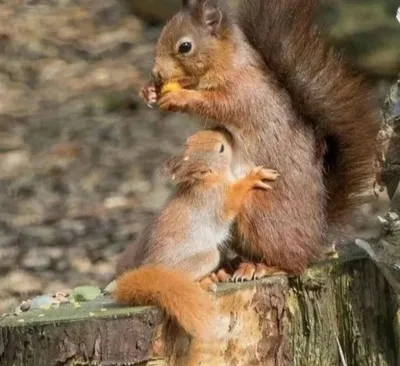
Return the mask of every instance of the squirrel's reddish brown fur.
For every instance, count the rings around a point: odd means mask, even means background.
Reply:
[[[234,151],[230,134],[221,128],[199,132],[187,139],[183,153],[169,159],[164,165],[164,172],[172,176],[177,186],[177,191],[154,220],[150,224],[136,242],[127,247],[118,260],[116,288],[114,295],[118,303],[136,305],[158,305],[178,321],[188,333],[203,339],[215,336],[213,320],[212,302],[196,281],[201,281],[201,285],[213,289],[215,283],[211,281],[204,281],[219,265],[221,256],[220,249],[229,237],[232,223],[244,202],[255,190],[271,189],[263,180],[273,181],[278,177],[277,172],[259,167],[254,168],[243,179],[235,179],[232,173]]]
[[[142,306],[149,305],[158,306],[164,310],[168,314],[173,315],[179,324],[190,334],[199,338],[209,338],[212,331],[213,310],[214,311],[210,297],[205,291],[182,271],[174,271],[169,268],[144,266],[135,270],[124,273],[118,280],[114,296],[118,303],[126,305],[135,305]]]
[[[240,8],[239,25],[250,43],[263,58],[267,73],[272,69],[275,76],[288,92],[293,102],[294,107],[304,122],[312,124],[315,129],[317,140],[325,140],[327,150],[325,156],[325,172],[327,192],[327,215],[330,223],[345,224],[349,219],[349,215],[360,203],[359,197],[353,195],[366,190],[371,181],[371,160],[375,150],[374,142],[378,131],[378,109],[371,87],[356,73],[350,68],[342,58],[328,43],[326,37],[315,24],[315,16],[320,0],[282,0],[276,1],[254,0],[243,0]]]
[[[379,118],[368,87],[327,45],[324,35],[319,32],[314,24],[314,16],[318,2],[314,0],[242,0],[236,17],[231,15],[222,0],[185,0],[181,11],[168,22],[161,34],[156,46],[153,74],[156,84],[193,78],[195,87],[167,93],[157,101],[162,110],[185,112],[224,126],[232,133],[241,167],[236,174],[246,174],[249,166],[264,165],[277,169],[282,176],[272,191],[255,192],[246,200],[237,220],[237,241],[233,245],[248,258],[293,273],[302,272],[310,261],[321,254],[323,243],[327,240],[328,228],[343,227],[360,202],[359,195],[363,192],[372,176],[375,140]],[[186,41],[193,45],[187,53],[187,44],[180,46]]]

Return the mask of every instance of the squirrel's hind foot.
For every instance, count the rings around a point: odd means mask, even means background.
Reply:
[[[199,283],[202,289],[206,291],[215,292],[217,288],[217,284],[221,282],[228,282],[230,281],[232,276],[223,268],[222,268],[217,271],[217,272],[213,273],[199,281]]]
[[[276,267],[269,267],[262,263],[244,262],[240,264],[238,269],[234,273],[232,277],[232,282],[240,282],[249,281],[266,277],[270,276],[287,274],[286,272]]]
[[[229,282],[231,280],[232,276],[225,268],[221,268],[216,272],[216,276],[218,280],[218,282]]]

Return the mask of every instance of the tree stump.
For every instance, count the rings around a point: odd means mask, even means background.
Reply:
[[[170,365],[235,366],[265,365],[336,366],[345,360],[348,366],[399,365],[399,341],[400,315],[398,297],[376,265],[362,253],[341,253],[340,260],[333,260],[313,266],[300,278],[290,278],[280,276],[239,284],[221,284],[214,298],[221,318],[216,327],[216,331],[224,331],[228,333],[221,341],[200,342],[191,338],[170,319],[166,319],[160,310],[152,307],[118,307],[109,297],[105,296],[90,302],[82,302],[79,309],[70,304],[61,304],[59,308],[29,311],[16,316],[9,316],[0,320],[0,365],[28,366],[75,365]]]

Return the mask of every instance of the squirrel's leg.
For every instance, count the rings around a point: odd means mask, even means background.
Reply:
[[[311,180],[306,177],[300,176],[295,183],[286,180],[285,184],[277,183],[272,191],[254,191],[246,200],[236,220],[240,241],[235,249],[246,258],[256,262],[265,264],[273,270],[260,271],[267,275],[272,275],[277,268],[279,273],[283,270],[292,276],[302,273],[310,262],[320,257],[326,231],[326,225],[323,184],[322,180],[314,179],[313,190],[306,186]],[[255,270],[249,269],[242,266],[235,275],[236,280],[254,277]],[[288,184],[298,184],[295,189]],[[287,194],[288,186],[291,190],[291,195]],[[257,278],[262,274],[257,273]]]
[[[222,217],[226,220],[232,221],[236,217],[242,206],[246,198],[247,193],[253,189],[258,188],[266,190],[271,189],[270,186],[263,182],[263,180],[268,180],[272,181],[276,180],[279,175],[275,170],[265,169],[262,167],[256,167],[245,177],[235,182],[228,188]],[[220,282],[226,282],[232,279],[227,268],[222,267],[216,274],[217,277]],[[250,272],[250,274],[245,273],[238,275],[238,271],[235,272],[236,276],[238,279],[250,277],[251,280],[256,272],[255,270]],[[257,276],[262,276],[263,272],[261,270],[257,272]]]
[[[217,248],[212,250],[199,253],[181,262],[176,264],[175,266],[186,273],[188,277],[195,281],[199,281],[201,286],[205,289],[209,291],[216,291],[216,286],[215,279],[207,279],[210,275],[218,266],[220,262],[220,252]]]
[[[161,110],[175,112],[183,112],[205,119],[212,119],[220,121],[231,121],[232,124],[239,116],[232,114],[232,103],[238,104],[242,101],[236,99],[231,95],[223,91],[211,90],[196,90],[180,89],[182,90],[173,91],[166,94],[161,97],[158,103]]]
[[[258,279],[269,276],[279,275],[288,273],[277,267],[270,267],[263,263],[256,261],[252,261],[247,258],[240,253],[235,259],[230,264],[230,273],[232,273],[229,280],[234,282],[238,282],[247,281]],[[234,248],[238,249],[241,252],[240,248],[244,245],[243,240],[240,235],[237,226],[235,225],[232,238],[230,245]]]

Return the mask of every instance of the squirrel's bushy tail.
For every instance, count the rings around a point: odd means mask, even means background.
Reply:
[[[176,319],[177,321],[188,333],[197,338],[206,339],[210,337],[213,330],[213,326],[212,322],[214,313],[213,304],[209,294],[202,289],[199,284],[185,277],[185,273],[159,267],[150,267],[145,266],[123,274],[116,280],[116,288],[113,295],[117,303],[127,305],[152,305],[160,307],[169,315]]]
[[[241,0],[237,22],[250,43],[262,57],[269,74],[273,72],[279,82],[291,96],[294,107],[302,120],[314,126],[317,140],[323,141],[327,148],[325,155],[326,183],[328,198],[327,208],[328,220],[332,223],[342,223],[346,221],[348,213],[359,204],[359,196],[368,186],[372,174],[376,135],[378,131],[379,121],[378,108],[368,87],[360,76],[357,76],[333,50],[327,43],[315,23],[315,16],[320,0]]]

